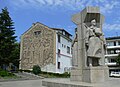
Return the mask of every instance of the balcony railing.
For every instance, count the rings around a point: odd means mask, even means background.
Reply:
[[[119,55],[117,54],[109,54],[105,55],[105,57],[115,57]]]
[[[107,49],[111,49],[120,48],[120,45],[116,46],[107,46]]]
[[[116,65],[116,62],[111,62],[113,63],[105,63],[105,65],[112,66]]]

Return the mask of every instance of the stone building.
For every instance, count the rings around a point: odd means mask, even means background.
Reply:
[[[116,63],[116,59],[118,55],[120,52],[120,36],[115,36],[117,37],[108,37],[106,38],[107,48],[107,55],[105,55],[106,59],[105,60],[105,64],[108,65],[109,69],[109,73],[114,72],[112,71],[116,72],[120,72],[120,68]]]
[[[41,67],[42,71],[52,72],[57,73],[63,73],[70,70],[72,57],[71,50],[71,43],[72,41],[71,36],[73,36],[63,29],[51,28],[50,28],[47,26],[38,22],[36,23],[35,23],[25,32],[21,35],[21,39],[20,56],[20,67],[18,68],[25,70],[30,70],[35,65],[39,65]]]

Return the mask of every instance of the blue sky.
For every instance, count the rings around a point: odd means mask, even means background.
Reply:
[[[74,35],[74,29],[76,26],[71,20],[71,16],[76,13],[79,12],[87,6],[99,6],[102,14],[105,16],[105,22],[103,26],[103,30],[105,35],[105,37],[117,36],[118,34],[120,37],[120,0],[0,0],[0,9],[5,8],[3,7],[8,7],[8,11],[10,12],[10,15],[12,19],[15,23],[14,26],[15,24],[16,35],[18,36],[17,40],[20,41],[19,37],[20,37],[22,33],[23,33],[28,29],[31,27],[32,23],[39,22],[40,22],[50,27],[59,28],[63,28],[73,35]]]

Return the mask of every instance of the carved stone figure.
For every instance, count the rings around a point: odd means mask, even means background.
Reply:
[[[102,46],[104,46],[104,42],[105,42],[102,36],[103,36],[103,32],[102,34],[101,29],[96,26],[96,21],[94,18],[91,22],[91,24],[89,28],[86,24],[85,26],[87,27],[86,34],[86,43],[85,41],[86,47],[88,60],[87,63],[88,61],[87,65],[90,66],[94,65],[92,66],[96,65],[95,66],[99,65],[99,60],[102,56],[102,49],[103,51]]]

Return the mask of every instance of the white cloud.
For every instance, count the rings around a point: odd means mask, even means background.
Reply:
[[[54,5],[54,0],[43,0],[47,2],[47,4],[52,5]]]
[[[110,11],[120,4],[120,2],[119,2],[116,0],[10,0],[9,2],[16,6],[21,7],[27,7],[25,8],[33,6],[34,7],[38,9],[42,7],[44,8],[45,7],[53,9],[54,8],[58,8],[56,7],[61,6],[61,8],[64,8],[68,10],[80,10],[84,8],[86,6],[100,6],[101,8],[101,12],[106,13],[112,12]],[[56,9],[59,10],[61,9]]]
[[[103,13],[107,13],[105,12],[110,13],[112,10],[113,9],[117,6],[119,6],[120,2],[116,1],[112,1],[110,2],[105,2],[105,3],[102,7],[101,5],[101,10]]]
[[[109,31],[116,30],[120,30],[120,24],[104,24],[103,27],[104,30],[109,30],[107,31],[111,30]]]

